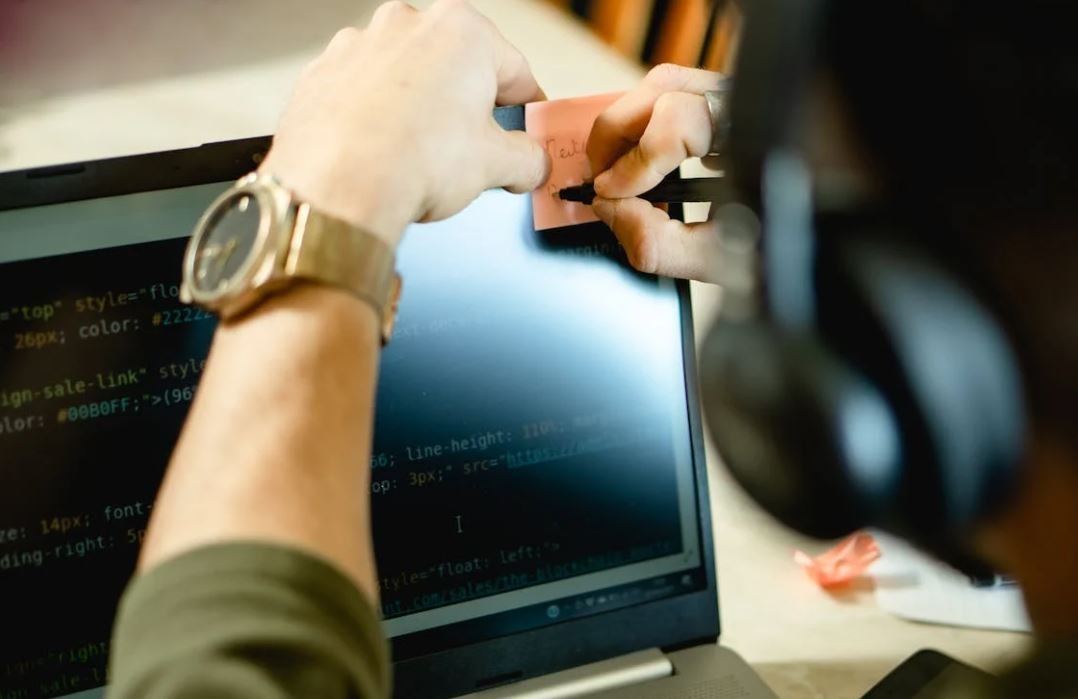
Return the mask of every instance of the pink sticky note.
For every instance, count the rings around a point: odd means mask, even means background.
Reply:
[[[547,181],[533,193],[533,218],[535,229],[540,230],[590,222],[598,220],[590,206],[580,203],[563,201],[556,196],[561,188],[589,181],[592,176],[586,154],[587,140],[595,120],[603,110],[615,101],[623,93],[610,93],[585,97],[529,103],[525,107],[526,131],[547,150],[551,159],[551,174]]]

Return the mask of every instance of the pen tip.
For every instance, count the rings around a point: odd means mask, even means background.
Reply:
[[[558,190],[557,195],[560,200],[578,203],[586,203],[586,196],[582,186],[569,186]]]

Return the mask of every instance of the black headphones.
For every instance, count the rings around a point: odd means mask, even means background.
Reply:
[[[700,354],[706,419],[728,469],[759,503],[786,524],[814,537],[835,537],[869,525],[893,531],[931,548],[943,549],[1003,502],[1015,487],[1026,439],[1023,389],[1017,357],[1000,323],[969,276],[931,243],[944,223],[888,212],[886,207],[823,207],[820,188],[798,148],[796,131],[831,2],[794,0],[754,0],[748,7],[733,96],[732,128],[727,150],[731,200],[716,207],[723,232],[726,270],[722,311]]]

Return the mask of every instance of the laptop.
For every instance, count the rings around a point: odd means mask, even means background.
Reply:
[[[636,273],[602,224],[535,232],[529,197],[490,190],[450,221],[413,226],[398,254],[405,285],[395,337],[382,355],[370,486],[384,628],[392,640],[396,697],[773,697],[744,661],[717,643],[720,628],[687,284]],[[188,233],[210,199],[259,162],[270,141],[259,137],[187,149],[0,174],[0,608],[0,697],[101,697],[104,692],[110,633],[117,601],[131,576],[156,490],[202,371],[216,320],[178,301],[180,261]],[[522,109],[502,109],[496,115],[505,128],[523,128]]]

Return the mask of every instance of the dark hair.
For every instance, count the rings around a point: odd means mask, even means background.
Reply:
[[[1072,433],[1078,390],[1078,44],[1072,36],[1076,13],[1066,1],[978,2],[951,0],[834,0],[827,20],[823,59],[834,76],[859,137],[880,173],[894,205],[906,211],[923,235],[950,235],[948,244],[986,285],[1021,353],[1031,408],[1038,422]]]

